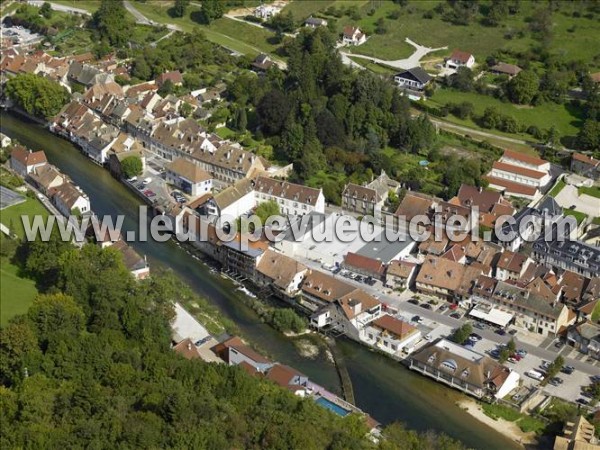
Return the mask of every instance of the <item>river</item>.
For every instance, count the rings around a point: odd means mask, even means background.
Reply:
[[[384,424],[400,420],[410,428],[420,431],[432,430],[445,433],[473,448],[488,450],[518,448],[515,443],[475,419],[455,405],[456,401],[464,397],[459,393],[412,372],[393,360],[377,354],[354,342],[341,340],[338,345],[343,352],[352,382],[357,406]],[[152,267],[162,266],[170,268],[198,293],[217,306],[222,313],[236,323],[244,337],[273,359],[297,368],[316,382],[335,392],[340,392],[338,376],[332,364],[323,357],[309,359],[301,357],[293,342],[260,321],[253,311],[241,303],[233,285],[219,276],[212,275],[204,265],[195,260],[173,242],[159,243],[151,241],[130,243],[140,254],[146,255]],[[39,125],[21,117],[2,111],[0,126],[3,133],[34,150],[44,150],[50,162],[72,178],[89,196],[93,210],[99,216],[124,214],[124,231],[137,229],[138,207],[142,201],[115,179],[105,170],[91,162],[67,141],[52,134]]]

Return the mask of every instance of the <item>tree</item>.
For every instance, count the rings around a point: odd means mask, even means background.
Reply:
[[[500,351],[499,355],[498,360],[501,364],[505,363],[507,361],[511,354],[507,347],[503,347]]]
[[[75,336],[79,334],[83,329],[85,324],[85,319],[83,311],[76,303],[72,297],[60,293],[49,295],[39,295],[29,309],[27,315],[37,331],[37,335],[43,340],[47,339],[55,333],[59,333],[63,335],[68,334]]]
[[[463,102],[461,103],[453,106],[452,109],[452,114],[463,120],[468,118],[473,112],[474,110],[474,106],[472,103],[468,102]]]
[[[263,225],[266,223],[269,217],[274,216],[280,215],[281,211],[279,206],[277,202],[273,200],[268,200],[270,201],[264,202],[257,206],[254,213],[260,220]]]
[[[386,34],[388,30],[387,24],[384,18],[382,17],[377,20],[375,30],[376,34]]]
[[[516,351],[516,344],[513,338],[511,338],[508,342],[506,346],[506,347],[510,353],[510,355],[514,354]]]
[[[288,12],[275,15],[271,17],[267,23],[269,27],[273,29],[276,33],[281,34],[294,31],[296,26],[292,11],[288,11]]]
[[[170,9],[170,14],[174,17],[179,18],[184,17],[187,7],[189,6],[190,0],[175,0],[175,2],[171,10]]]
[[[591,150],[600,151],[600,122],[595,120],[589,119],[584,122],[584,123],[578,134],[578,143],[581,148],[585,150]]]
[[[166,79],[162,84],[158,90],[157,93],[162,96],[167,96],[174,93],[175,87],[174,83],[169,79]]]
[[[465,323],[454,331],[450,338],[454,343],[463,344],[468,339],[470,335],[473,331],[472,325],[469,323]]]
[[[221,0],[202,0],[201,12],[203,20],[206,24],[210,24],[212,21],[222,17],[224,13],[223,1],[222,3]]]
[[[60,110],[69,100],[69,93],[63,86],[47,78],[30,73],[26,73],[15,76],[9,79],[6,84],[6,94],[21,108],[30,114],[48,119],[56,115]]]
[[[123,176],[128,179],[142,174],[143,170],[143,164],[141,158],[138,156],[128,156],[121,161],[121,168]]]
[[[473,90],[474,76],[472,70],[469,68],[464,66],[460,66],[456,72],[448,77],[448,84],[449,86],[462,91],[468,92]]]
[[[40,13],[44,18],[49,19],[52,17],[53,12],[51,4],[48,2],[44,2],[40,9]]]
[[[552,125],[550,129],[547,131],[545,139],[546,143],[547,146],[552,149],[556,149],[560,147],[560,134],[556,126]]]
[[[193,110],[193,106],[186,102],[182,102],[179,108],[179,114],[184,117],[188,117],[192,114]]]
[[[530,104],[533,99],[538,92],[540,83],[538,76],[533,71],[523,70],[508,82],[506,86],[507,90],[507,95],[511,102],[521,104]]]
[[[263,96],[257,107],[257,112],[261,120],[263,131],[267,134],[275,134],[279,133],[288,115],[290,109],[290,105],[282,91],[276,90],[272,90]]]
[[[485,128],[492,129],[497,128],[501,122],[501,116],[495,107],[487,107],[484,111],[483,115],[480,120],[481,126]]]
[[[122,0],[102,0],[100,6],[92,17],[92,25],[98,32],[101,38],[106,39],[115,47],[124,47],[127,43],[130,36],[132,24],[129,14],[125,8]]]
[[[545,384],[550,380],[556,376],[564,366],[564,358],[560,355],[558,355],[555,359],[548,367],[546,376],[544,379],[543,383]]]

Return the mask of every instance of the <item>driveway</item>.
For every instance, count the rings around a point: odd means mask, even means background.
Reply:
[[[564,187],[555,198],[556,202],[563,208],[569,208],[574,205],[575,206],[575,210],[586,214],[591,217],[595,217],[600,216],[600,199],[587,195],[579,195],[577,187],[570,185],[565,185]]]
[[[339,52],[343,55],[352,56],[358,58],[366,59],[374,62],[382,64],[398,69],[408,69],[420,66],[420,60],[429,53],[446,49],[449,47],[433,48],[422,46],[416,43],[409,38],[405,38],[405,42],[415,47],[415,51],[408,58],[397,60],[385,60],[355,53]]]

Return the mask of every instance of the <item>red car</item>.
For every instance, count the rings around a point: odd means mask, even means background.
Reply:
[[[457,304],[451,303],[453,304],[450,304],[449,308],[452,310],[456,310],[458,308],[458,304]]]

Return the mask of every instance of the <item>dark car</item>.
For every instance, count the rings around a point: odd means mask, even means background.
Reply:
[[[479,334],[475,333],[471,333],[469,336],[469,339],[474,341],[477,342],[482,340],[482,338]]]
[[[507,334],[505,330],[503,329],[498,329],[494,332],[497,334],[501,336],[503,336]]]
[[[450,313],[450,317],[457,319],[460,319],[462,317],[460,313],[455,312],[451,314]]]
[[[420,302],[416,299],[412,298],[408,300],[408,303],[415,304],[413,305],[418,305],[419,303]]]
[[[578,397],[577,402],[583,405],[588,405],[589,403],[586,399],[580,398],[579,399]]]
[[[517,330],[513,329],[510,329],[508,333],[513,336],[517,334]]]
[[[432,305],[427,303],[423,303],[423,304],[418,305],[422,308],[431,310],[432,309]]]
[[[572,374],[575,370],[574,367],[570,366],[564,366],[561,370],[561,372],[568,375]]]
[[[414,316],[411,320],[414,322],[420,323],[422,320],[420,316],[416,315],[417,316]]]

